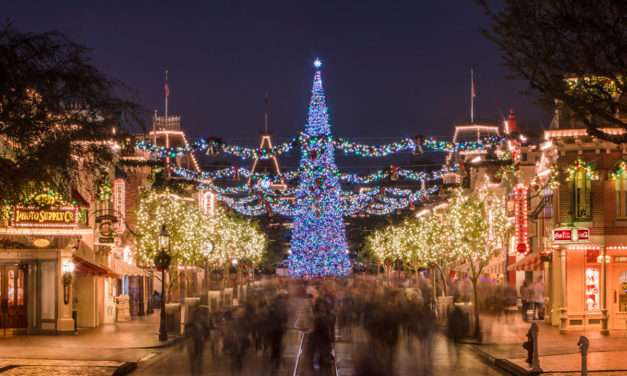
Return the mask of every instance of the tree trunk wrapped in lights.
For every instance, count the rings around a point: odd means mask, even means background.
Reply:
[[[494,194],[486,191],[475,192],[467,195],[458,190],[453,198],[449,210],[456,252],[461,261],[468,265],[470,277],[473,286],[475,326],[475,337],[480,338],[479,311],[479,305],[477,291],[478,280],[490,260],[504,244],[504,237],[510,224],[506,215],[505,203]]]

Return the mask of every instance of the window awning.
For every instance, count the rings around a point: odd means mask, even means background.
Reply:
[[[513,264],[508,266],[507,271],[539,271],[543,270],[542,260],[541,257],[541,253],[535,252],[527,255]]]
[[[78,273],[101,276],[107,276],[115,277],[119,276],[108,268],[91,262],[77,255],[73,255],[73,260],[75,264],[76,269],[74,270]]]
[[[112,270],[117,274],[121,276],[123,275],[134,276],[145,276],[146,272],[142,269],[134,265],[127,264],[121,260],[112,257]]]

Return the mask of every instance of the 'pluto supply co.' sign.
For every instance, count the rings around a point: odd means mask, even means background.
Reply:
[[[78,220],[77,210],[73,207],[66,207],[46,209],[33,208],[15,207],[12,224],[18,227],[76,227]]]

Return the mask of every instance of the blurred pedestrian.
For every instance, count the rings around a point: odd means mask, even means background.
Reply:
[[[520,296],[522,304],[522,318],[524,322],[528,321],[528,311],[530,307],[531,299],[531,291],[527,280],[524,280],[520,288]]]
[[[202,361],[205,341],[207,338],[209,333],[207,324],[203,318],[202,312],[199,308],[193,311],[192,315],[185,325],[184,335],[186,339],[187,349],[189,357],[190,367],[192,376],[200,375],[202,368]]]
[[[469,321],[468,314],[462,310],[459,306],[456,305],[451,312],[448,317],[448,329],[449,337],[453,339],[456,342],[463,337],[467,335],[469,328]]]
[[[532,286],[531,289],[532,300],[534,305],[533,310],[533,320],[544,320],[544,285],[541,275]]]

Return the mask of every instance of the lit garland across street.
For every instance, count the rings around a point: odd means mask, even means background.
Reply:
[[[191,180],[198,180],[202,181],[212,179],[218,180],[222,179],[247,178],[251,176],[250,170],[243,168],[228,168],[214,171],[198,173],[192,170],[177,167],[172,171],[176,175]],[[376,183],[391,177],[389,170],[378,170],[367,175],[360,175],[352,173],[343,173],[336,169],[332,172],[338,176],[341,181],[345,183],[362,185]],[[405,180],[420,181],[429,181],[441,179],[443,173],[453,171],[449,169],[440,170],[429,173],[397,168],[398,177]],[[270,183],[279,183],[282,177],[287,181],[297,180],[300,174],[299,171],[288,171],[279,176],[270,176],[260,173],[253,174],[252,177],[260,182],[266,181]],[[245,192],[244,187],[240,191]]]
[[[466,141],[455,143],[449,141],[426,138],[422,140],[417,145],[415,139],[405,138],[393,143],[381,145],[370,145],[357,143],[341,138],[334,138],[330,135],[318,135],[314,136],[302,134],[291,140],[275,146],[271,149],[252,148],[235,145],[217,144],[211,150],[217,149],[217,151],[245,160],[259,159],[264,160],[279,156],[289,152],[299,145],[303,149],[314,148],[321,144],[332,143],[335,148],[343,151],[343,155],[349,155],[368,158],[384,157],[403,152],[421,153],[426,151],[433,152],[453,152],[482,150],[499,144],[505,140],[501,136],[490,136],[477,141]],[[174,147],[156,146],[143,140],[136,143],[136,147],[140,150],[147,151],[160,158],[172,158],[196,151],[201,152],[208,150],[209,144],[205,139],[200,139],[185,147]]]

